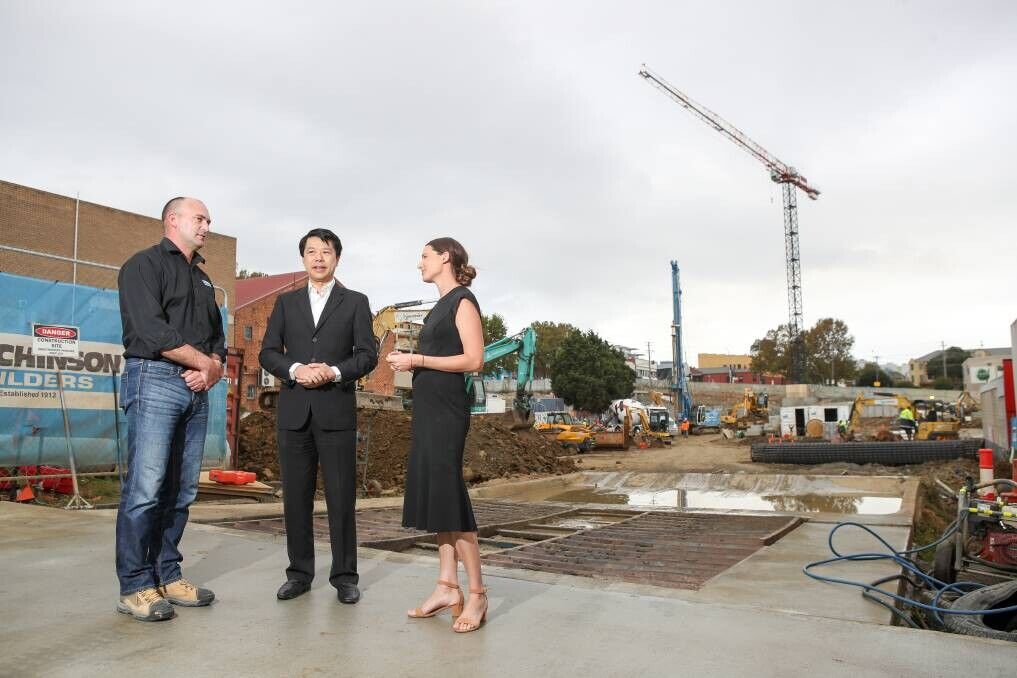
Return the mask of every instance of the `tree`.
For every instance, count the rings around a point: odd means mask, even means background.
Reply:
[[[956,388],[954,381],[948,377],[937,377],[932,384],[932,388],[938,390],[951,390]]]
[[[843,320],[825,317],[804,333],[803,341],[804,345],[806,372],[804,376],[807,383],[825,383],[831,380],[849,379],[855,376],[856,367],[851,352],[854,340]],[[750,351],[752,358],[752,371],[758,374],[769,373],[790,377],[791,341],[789,326],[784,323],[775,329],[769,330],[764,337],[753,342]]]
[[[255,271],[249,271],[246,269],[240,269],[237,274],[237,279],[247,279],[252,278],[267,277],[266,273]]]
[[[531,324],[536,333],[535,378],[548,378],[551,374],[551,366],[555,353],[565,338],[573,332],[578,332],[577,328],[567,323],[558,323],[547,321],[538,321]]]
[[[635,373],[627,364],[621,352],[613,348],[593,331],[583,333],[574,329],[562,340],[555,353],[550,369],[552,388],[556,395],[563,398],[566,403],[579,409],[591,412],[602,412],[616,399],[628,397],[632,394],[635,383]]]
[[[507,336],[507,328],[503,317],[498,314],[482,315],[482,322],[484,345],[488,345]],[[515,373],[519,359],[516,354],[509,354],[485,364],[483,371],[484,375],[496,375],[503,371]]]
[[[963,375],[963,362],[970,356],[970,352],[955,346],[952,346],[946,349],[946,372],[944,376],[942,353],[927,363],[927,371],[931,381],[936,382],[945,377],[940,383],[945,383],[949,381],[951,385],[944,387],[939,386],[935,388],[962,389],[964,380]]]
[[[790,365],[790,336],[788,324],[782,324],[775,329],[767,331],[766,335],[761,339],[754,341],[749,351],[752,357],[751,370],[758,374],[768,373],[788,376]]]
[[[810,383],[818,383],[835,382],[839,379],[852,379],[856,372],[855,360],[850,353],[855,340],[849,332],[845,322],[832,318],[825,318],[818,321],[805,335],[805,346],[807,359],[806,380]]]
[[[896,384],[893,379],[886,371],[873,362],[866,362],[862,369],[857,372],[855,379],[855,386],[874,386],[876,381],[879,381],[881,387],[892,387]]]

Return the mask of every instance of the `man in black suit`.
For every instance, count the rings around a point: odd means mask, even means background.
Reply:
[[[280,295],[270,316],[259,357],[262,367],[282,381],[278,404],[278,440],[289,564],[286,581],[276,593],[281,600],[294,598],[309,590],[314,575],[313,504],[319,462],[324,482],[333,562],[328,580],[337,589],[339,602],[353,604],[359,600],[356,548],[355,500],[356,496],[356,381],[377,365],[377,346],[372,327],[372,317],[366,295],[345,288],[333,278],[342,250],[339,238],[328,229],[313,229],[299,241],[299,250],[309,277],[308,286]]]

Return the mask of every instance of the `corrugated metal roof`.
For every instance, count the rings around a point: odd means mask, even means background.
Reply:
[[[306,271],[293,272],[253,278],[238,279],[235,286],[236,304],[233,311],[256,301],[308,278]]]

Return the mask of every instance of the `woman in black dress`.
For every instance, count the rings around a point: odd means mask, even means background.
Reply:
[[[477,300],[468,288],[476,274],[462,245],[451,238],[438,238],[425,245],[419,265],[423,281],[437,285],[440,298],[425,319],[419,340],[419,352],[410,354],[394,352],[385,358],[394,371],[413,370],[412,448],[408,459],[402,525],[437,534],[440,568],[437,586],[421,606],[406,613],[412,618],[431,617],[445,609],[452,609],[454,631],[462,633],[479,629],[486,617],[488,602],[482,580],[476,523],[462,473],[464,445],[470,422],[470,403],[467,398],[464,373],[482,370],[484,349],[480,310]],[[465,598],[458,585],[458,560],[463,562],[469,582],[469,596]]]

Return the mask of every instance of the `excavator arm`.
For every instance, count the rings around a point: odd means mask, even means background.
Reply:
[[[534,374],[536,343],[536,332],[531,326],[519,333],[496,341],[484,347],[484,364],[507,355],[518,352],[517,385],[516,394],[513,404],[513,417],[518,428],[532,425],[533,414],[532,407],[532,382]],[[472,390],[472,375],[467,375],[467,390]]]

